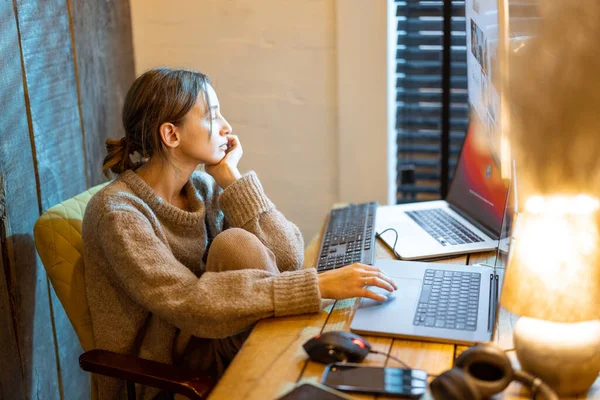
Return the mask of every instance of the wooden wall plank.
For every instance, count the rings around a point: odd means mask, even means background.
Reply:
[[[44,271],[37,259],[32,237],[33,225],[40,214],[36,181],[23,83],[23,76],[17,23],[12,1],[0,1],[0,12],[2,20],[0,35],[0,50],[3,62],[3,69],[0,75],[0,105],[2,124],[4,130],[0,144],[0,172],[3,176],[5,196],[5,214],[2,220],[3,273],[7,282],[0,289],[3,293],[8,287],[8,297],[11,303],[11,316],[20,358],[20,364],[12,365],[6,373],[14,373],[15,369],[21,375],[17,381],[22,387],[21,392],[12,393],[7,398],[31,398],[43,394],[49,398],[60,398],[54,338],[48,300],[48,290]]]
[[[17,0],[17,12],[28,95],[36,160],[39,177],[39,189],[42,211],[85,190],[87,186],[86,161],[82,131],[69,10],[66,2],[55,0],[41,2],[32,0]],[[56,337],[56,352],[54,356],[58,360],[61,386],[61,398],[84,398],[89,396],[90,377],[81,371],[78,365],[78,356],[82,351],[73,329],[54,293],[50,291],[44,298],[45,304],[53,306],[54,333]],[[42,273],[38,280],[46,279],[46,275]]]
[[[3,28],[0,34],[0,51],[3,61],[3,73],[0,77],[0,107],[3,111],[1,122],[8,129],[0,144],[0,176],[6,179],[6,195],[0,206],[6,212],[0,227],[4,234],[0,243],[4,256],[0,285],[0,322],[9,321],[0,328],[0,398],[30,398],[43,393],[44,398],[89,398],[89,376],[78,368],[77,359],[82,349],[68,319],[53,290],[49,292],[45,273],[36,255],[31,234],[33,226],[40,212],[104,180],[101,174],[101,162],[104,156],[104,141],[108,136],[122,137],[120,114],[125,93],[134,78],[134,70],[129,3],[113,0],[102,2],[76,2],[71,6],[69,1],[0,0],[0,16]]]
[[[58,357],[60,368],[62,391],[64,399],[85,399],[90,397],[91,389],[91,378],[89,373],[82,370],[79,366],[78,360],[79,356],[83,351],[78,338],[72,326],[64,309],[51,285],[49,285],[50,289],[50,297],[52,304],[54,325],[56,329],[56,343],[58,351]]]
[[[39,1],[33,0],[17,0],[17,10],[26,79],[39,177],[42,208],[44,210],[85,190],[86,184],[85,165],[82,134],[80,121],[68,9],[64,1],[54,0]]]
[[[70,19],[71,36],[78,95],[87,166],[87,181],[90,187],[106,180],[100,170],[105,153],[105,140],[109,137],[119,137],[123,135],[121,120],[121,110],[126,91],[135,78],[129,2],[108,0],[104,2],[67,2]],[[79,368],[76,356],[82,352],[81,347],[63,308],[56,296],[55,292],[51,291],[55,323],[57,327],[57,337],[65,398],[74,398],[82,396],[90,390],[89,374]]]
[[[0,257],[0,399],[24,399],[20,369],[20,363],[16,339],[11,315],[11,309],[9,301],[7,281],[6,282],[2,257]],[[0,209],[4,204],[4,200],[0,198]],[[0,253],[4,250],[0,241]],[[0,217],[2,212],[0,210]]]
[[[83,125],[85,137],[89,181],[92,186],[105,181],[101,171],[102,162],[106,153],[105,140],[109,137],[118,138],[124,135],[121,119],[122,107],[127,90],[135,78],[131,23],[129,1],[108,0],[103,2],[93,1],[70,1],[71,14],[75,45]]]

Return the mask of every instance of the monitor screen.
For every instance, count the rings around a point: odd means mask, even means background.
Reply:
[[[508,99],[503,99],[503,91],[508,90],[509,84],[508,73],[510,63],[526,52],[528,41],[535,36],[540,18],[539,0],[507,0],[503,1],[491,0],[465,0],[466,37],[467,47],[466,51],[468,96],[472,114],[476,115],[484,132],[489,136],[494,156],[501,160],[502,174],[506,179],[510,176],[511,164],[510,138],[511,116]],[[507,6],[506,12],[500,12],[504,7],[499,6]],[[500,29],[501,25],[506,27],[506,32]]]
[[[468,83],[467,83],[469,103],[471,107],[472,115],[476,115],[481,124],[481,128],[489,138],[494,151],[494,155],[500,159],[500,137],[498,130],[500,106],[498,50],[498,5],[496,0],[466,0],[465,7],[467,42],[467,68]]]

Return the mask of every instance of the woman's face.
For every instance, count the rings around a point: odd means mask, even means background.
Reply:
[[[232,128],[222,115],[217,95],[211,85],[207,85],[207,96],[209,100],[210,110],[207,109],[202,93],[199,94],[195,104],[184,118],[184,122],[181,126],[181,143],[179,147],[182,154],[187,159],[191,159],[198,164],[206,164],[211,165],[219,163],[222,160],[226,153],[228,141],[228,135],[232,133]]]

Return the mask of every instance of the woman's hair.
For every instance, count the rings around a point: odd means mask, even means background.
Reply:
[[[163,144],[158,130],[163,123],[171,123],[177,127],[183,122],[183,118],[194,105],[199,94],[202,93],[207,109],[210,107],[207,94],[207,85],[211,82],[207,76],[199,72],[187,70],[163,68],[157,68],[146,72],[136,79],[128,91],[123,105],[122,118],[125,136],[119,140],[110,139],[106,140],[107,155],[103,162],[103,174],[109,178],[109,170],[117,174],[129,169],[135,169],[145,161],[135,162],[131,160],[131,155],[137,151],[144,161],[155,155],[165,156]]]

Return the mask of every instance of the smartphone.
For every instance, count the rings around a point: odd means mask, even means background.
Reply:
[[[346,391],[377,394],[415,398],[422,396],[426,392],[427,386],[427,372],[423,370],[392,368],[372,366],[353,363],[334,363],[328,365],[323,374],[321,382],[326,385],[341,390]]]
[[[277,400],[350,400],[350,398],[343,393],[323,385],[310,382],[306,382],[294,388],[289,392],[282,396]]]

